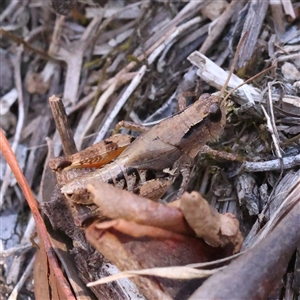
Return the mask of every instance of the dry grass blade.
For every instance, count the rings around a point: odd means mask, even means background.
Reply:
[[[145,269],[137,271],[125,271],[93,282],[87,284],[88,287],[106,283],[123,278],[128,278],[136,276],[155,276],[172,279],[179,279],[184,280],[198,278],[202,278],[210,276],[215,273],[220,271],[225,268],[218,268],[211,270],[199,270],[185,266],[181,266],[177,267],[175,266],[165,268],[159,268]]]

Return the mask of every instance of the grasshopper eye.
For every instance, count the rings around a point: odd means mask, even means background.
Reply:
[[[222,117],[222,113],[219,105],[215,103],[214,104],[210,106],[208,117],[209,117],[210,121],[215,123],[220,121]]]

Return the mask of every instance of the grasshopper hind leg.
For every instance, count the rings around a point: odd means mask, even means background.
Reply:
[[[185,165],[180,168],[180,172],[182,176],[182,181],[179,189],[177,194],[177,198],[178,198],[186,191],[187,187],[190,177],[191,169],[191,165]]]
[[[177,169],[182,176],[182,179],[180,187],[177,193],[177,198],[178,198],[186,191],[187,187],[190,177],[191,170],[192,164],[192,159],[187,155],[183,155],[179,160],[174,167],[174,169]]]

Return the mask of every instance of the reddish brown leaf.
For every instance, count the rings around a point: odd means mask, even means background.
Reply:
[[[199,262],[205,262],[224,256],[224,250],[217,248],[212,248],[200,239],[186,236],[155,227],[142,225],[122,220],[114,220],[102,223],[93,223],[86,231],[86,236],[89,242],[101,253],[121,270],[135,270],[156,267],[179,266]],[[166,299],[167,295],[174,297],[182,292],[190,282],[185,281],[176,281],[176,284],[170,284],[170,280],[160,278],[136,277],[132,279],[137,285],[145,296],[150,299]],[[188,289],[190,293],[195,287]]]

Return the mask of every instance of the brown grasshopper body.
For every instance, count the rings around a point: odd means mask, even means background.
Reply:
[[[225,108],[217,96],[207,94],[203,94],[193,105],[171,117],[164,120],[139,136],[133,143],[128,146],[116,160],[91,173],[80,176],[71,180],[62,187],[61,191],[74,201],[80,203],[85,202],[79,198],[82,193],[86,188],[87,184],[94,183],[99,181],[111,183],[120,188],[126,188],[130,191],[141,191],[146,183],[150,183],[150,191],[145,192],[148,197],[154,194],[162,195],[180,172],[184,175],[181,169],[184,164],[196,156],[207,142],[215,140],[219,137],[224,127],[226,118]],[[159,183],[154,183],[155,179],[159,180]],[[160,191],[155,193],[155,189]]]

